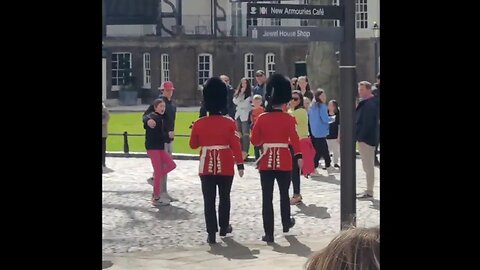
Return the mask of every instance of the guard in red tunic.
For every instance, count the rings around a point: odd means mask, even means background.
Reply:
[[[230,211],[230,195],[234,174],[234,166],[236,162],[240,177],[243,177],[244,172],[244,168],[241,150],[239,133],[236,130],[236,125],[233,119],[228,116],[221,115],[222,109],[225,108],[227,100],[227,88],[224,82],[220,78],[212,77],[205,83],[203,91],[204,105],[210,115],[200,118],[193,123],[189,144],[192,149],[201,147],[199,167],[199,173],[201,181],[204,201],[204,210],[206,223],[206,227],[208,235],[207,242],[211,244],[216,243],[216,233],[218,230],[215,205],[216,197],[216,187],[218,186],[220,199],[218,212],[219,216],[220,236],[224,236],[228,233],[232,233],[232,227],[229,223]]]
[[[292,155],[289,149],[289,145],[293,146],[294,154],[298,159],[298,164],[301,169],[303,163],[299,138],[296,131],[295,118],[282,110],[291,99],[291,85],[289,80],[285,76],[278,74],[274,74],[270,76],[266,86],[266,99],[268,103],[265,113],[261,114],[254,125],[251,137],[252,145],[263,147],[263,153],[257,161],[259,167],[262,190],[262,212],[265,235],[261,238],[264,242],[274,242],[274,227],[273,204],[272,204],[274,184],[276,178],[279,187],[280,195],[280,203],[283,232],[288,232],[290,228],[294,226],[295,222],[294,218],[290,218],[290,211],[289,190],[292,167]]]

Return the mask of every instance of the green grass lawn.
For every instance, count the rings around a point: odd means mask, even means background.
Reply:
[[[110,119],[108,129],[108,133],[122,133],[126,131],[130,134],[145,134],[142,121],[142,112],[126,113],[112,113],[110,115]],[[175,126],[175,135],[190,135],[191,129],[188,128],[194,120],[198,119],[198,112],[177,112]],[[200,150],[191,150],[188,144],[190,137],[181,137],[175,136],[173,148],[174,153],[179,153],[198,154]],[[143,136],[129,136],[128,140],[130,152],[146,152],[144,145],[145,137]],[[109,135],[107,141],[107,151],[123,151],[123,136],[115,136]],[[249,156],[254,156],[253,146],[250,146]]]

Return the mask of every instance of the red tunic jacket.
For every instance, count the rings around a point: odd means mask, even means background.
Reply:
[[[213,175],[234,176],[234,164],[237,163],[238,169],[243,169],[243,162],[241,150],[239,133],[236,130],[236,126],[234,120],[230,117],[218,115],[213,115],[200,118],[193,123],[189,144],[192,149],[202,147],[200,154],[200,170],[199,175]]]
[[[256,146],[263,146],[264,151],[262,155],[259,159],[259,170],[269,170],[288,171],[292,170],[292,156],[287,145],[292,145],[295,155],[301,157],[301,151],[299,139],[295,126],[296,122],[294,117],[287,113],[275,109],[274,111],[261,114],[254,125],[251,137],[252,144]]]

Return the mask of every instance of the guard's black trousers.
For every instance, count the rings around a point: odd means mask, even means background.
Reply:
[[[202,190],[204,201],[204,210],[206,225],[207,233],[215,233],[218,231],[216,211],[215,207],[216,197],[216,188],[218,185],[220,199],[219,204],[218,213],[219,211],[219,224],[221,228],[227,228],[229,224],[230,212],[230,193],[232,185],[233,180],[233,176],[226,176],[210,175],[208,176],[200,176],[202,185]]]
[[[260,171],[260,177],[262,189],[262,212],[265,235],[269,237],[273,238],[274,232],[274,213],[272,199],[273,201],[273,193],[275,178],[279,187],[280,197],[280,201],[281,215],[283,228],[289,228],[291,223],[290,216],[289,188],[291,180],[291,171]]]

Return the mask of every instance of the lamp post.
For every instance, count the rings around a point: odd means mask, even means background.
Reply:
[[[378,24],[375,22],[373,22],[373,26],[372,31],[373,29],[374,43],[374,48],[375,66],[375,75],[376,77],[379,71],[379,62],[378,45],[378,41],[380,32],[380,28]]]

